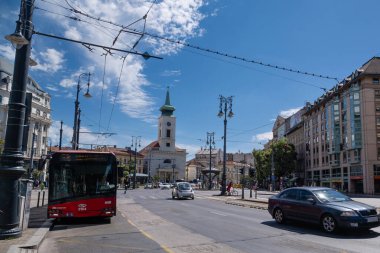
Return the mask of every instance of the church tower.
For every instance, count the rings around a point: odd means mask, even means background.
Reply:
[[[174,110],[175,112],[175,107],[170,104],[170,99],[169,88],[167,88],[165,103],[160,109],[161,113],[161,116],[159,117],[158,140],[160,146],[160,150],[163,151],[172,151],[174,152],[176,150],[175,143],[176,118],[173,115]]]

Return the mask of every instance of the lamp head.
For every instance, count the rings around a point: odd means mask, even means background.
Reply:
[[[18,49],[22,48],[22,46],[29,44],[29,41],[22,35],[21,30],[21,23],[20,21],[16,21],[16,23],[17,23],[15,32],[11,34],[5,36],[5,39],[11,42],[13,46],[15,46],[17,50]]]
[[[220,110],[217,116],[219,117],[223,117],[224,113]]]
[[[234,114],[231,110],[228,114],[228,117],[231,118],[235,115]]]

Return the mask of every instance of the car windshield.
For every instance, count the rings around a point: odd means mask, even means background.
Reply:
[[[328,189],[324,189],[326,190],[317,190],[312,192],[323,202],[335,202],[350,201],[351,199],[347,196],[337,191]]]

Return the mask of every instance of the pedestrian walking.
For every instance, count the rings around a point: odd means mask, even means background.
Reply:
[[[231,195],[232,181],[230,181],[227,187],[227,191],[228,195]]]

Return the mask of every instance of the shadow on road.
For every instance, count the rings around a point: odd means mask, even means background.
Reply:
[[[111,218],[107,217],[103,218],[96,217],[93,217],[89,218],[65,218],[55,219],[50,229],[50,231],[62,230],[67,229],[71,226],[75,226],[76,228],[81,227],[86,227],[95,226],[103,224],[110,224],[111,222]]]
[[[316,224],[311,224],[302,222],[294,221],[288,221],[284,224],[279,224],[274,221],[266,221],[261,223],[274,228],[288,231],[301,234],[309,234],[318,236],[325,237],[340,239],[368,239],[375,238],[379,237],[380,233],[372,230],[339,230],[335,233],[330,233],[324,232],[320,226]]]

